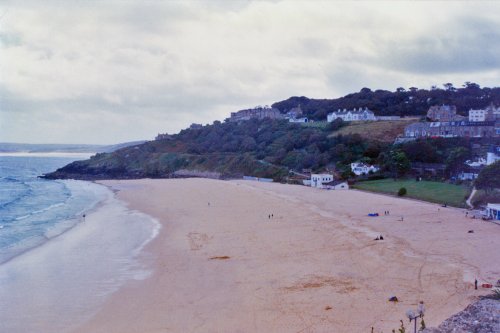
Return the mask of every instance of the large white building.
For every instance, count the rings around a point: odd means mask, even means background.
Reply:
[[[469,121],[474,122],[479,122],[486,121],[486,119],[487,111],[484,109],[478,109],[476,110],[472,109],[470,110],[469,111]]]
[[[469,121],[473,122],[477,122],[492,121],[500,120],[500,107],[497,107],[492,104],[490,104],[490,105],[483,109],[476,109],[478,110],[470,109],[469,112]]]
[[[333,181],[333,175],[329,174],[311,174],[311,187],[323,188],[324,187],[323,184],[328,183]]]
[[[365,107],[364,109],[360,108],[357,111],[356,109],[350,110],[345,110],[347,109],[342,110],[340,109],[327,115],[327,121],[332,123],[335,119],[340,118],[344,121],[373,121],[377,120],[373,112]]]

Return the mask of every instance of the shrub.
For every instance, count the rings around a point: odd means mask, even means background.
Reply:
[[[407,191],[405,187],[401,187],[403,188],[400,188],[397,194],[399,195],[397,196],[403,196],[407,194]]]

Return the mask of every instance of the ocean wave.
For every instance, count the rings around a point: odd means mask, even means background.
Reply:
[[[19,221],[28,218],[32,216],[46,212],[51,210],[55,208],[63,206],[66,203],[62,202],[58,202],[60,203],[53,204],[49,206],[42,209],[36,210],[26,215],[15,218],[16,221]]]
[[[17,196],[11,197],[13,198],[9,201],[2,203],[0,203],[0,210],[1,210],[12,205],[16,204],[21,201],[25,198],[30,197],[32,194],[33,196],[33,191],[29,188],[21,194]]]

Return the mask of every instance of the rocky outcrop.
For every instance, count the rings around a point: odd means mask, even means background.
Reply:
[[[500,332],[500,300],[488,298],[484,298],[468,306],[462,311],[447,319],[436,328],[432,328],[421,331],[424,333],[487,333]]]

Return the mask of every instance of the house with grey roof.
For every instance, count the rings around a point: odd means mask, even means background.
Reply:
[[[377,120],[373,112],[365,107],[364,109],[360,108],[351,110],[344,109],[342,110],[340,109],[327,115],[327,121],[332,123],[335,119],[339,118],[345,121],[373,121]]]

